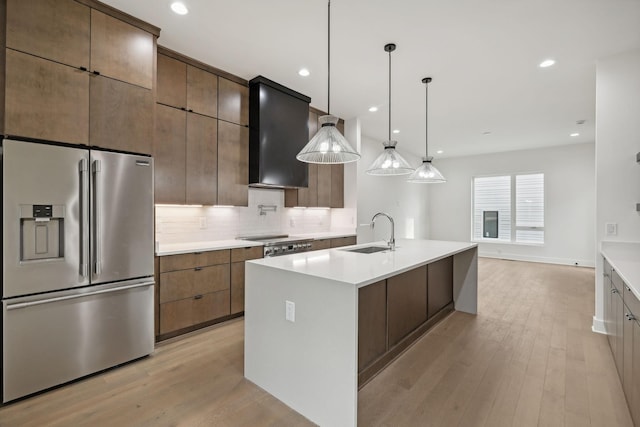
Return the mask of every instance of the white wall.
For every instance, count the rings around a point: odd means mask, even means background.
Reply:
[[[358,242],[364,242],[372,240],[389,240],[389,222],[383,219],[376,220],[376,228],[372,234],[367,226],[360,224],[368,224],[375,213],[380,212],[386,212],[395,219],[395,238],[428,238],[429,232],[427,216],[428,210],[428,185],[422,184],[411,184],[406,182],[407,176],[388,177],[367,175],[366,171],[383,149],[382,143],[362,134],[361,141],[361,153],[362,157],[358,163],[357,172],[358,189],[357,196]],[[402,150],[401,140],[398,144],[398,150],[405,159],[413,166],[417,167],[421,162],[420,158]]]
[[[479,243],[479,255],[530,261],[593,266],[595,259],[594,213],[595,193],[594,167],[595,161],[594,143],[588,143],[532,150],[515,151],[477,156],[446,159],[439,159],[433,162],[447,179],[447,183],[434,185],[430,189],[430,203],[429,216],[430,238],[440,240],[470,241],[471,237],[472,183],[473,176],[537,172],[543,172],[545,176],[545,244],[540,246],[488,243]]]
[[[602,241],[640,241],[640,215],[635,209],[636,203],[640,203],[640,165],[636,163],[636,153],[640,152],[640,49],[598,60],[596,80],[596,216],[595,230],[597,241],[595,246],[598,253]],[[602,259],[599,255],[596,267],[596,312],[594,318],[594,330],[602,332],[603,299],[602,288]],[[612,237],[605,234],[605,223],[617,223],[617,235]]]

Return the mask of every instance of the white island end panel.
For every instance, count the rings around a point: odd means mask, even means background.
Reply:
[[[261,265],[257,263],[246,263],[245,314],[245,377],[315,423],[325,426],[357,426],[357,346],[358,288],[347,284]],[[285,319],[285,301],[295,302],[295,323]]]

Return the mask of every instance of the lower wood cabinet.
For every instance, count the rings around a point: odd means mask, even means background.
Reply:
[[[196,327],[199,325],[206,326],[208,322],[230,315],[231,274],[230,255],[230,250],[219,250],[160,257],[159,264],[160,277],[158,294],[159,306],[159,336],[179,332],[183,329]]]
[[[427,313],[428,319],[432,317],[442,309],[453,301],[453,257],[448,257],[428,265],[428,295]]]
[[[453,257],[449,257],[442,260],[428,264],[358,289],[358,379],[359,387],[363,385],[453,309],[453,275],[452,271]],[[429,299],[433,293],[435,301],[434,306],[430,306]],[[429,289],[433,286],[434,290]]]
[[[354,245],[356,244],[356,236],[345,236],[347,237],[332,238],[330,241],[331,248]]]
[[[256,247],[252,247],[232,249],[231,252],[231,314],[244,313],[244,300],[245,278],[245,261],[264,257],[263,256],[263,248],[260,246]]]
[[[311,250],[313,251],[317,250],[330,249],[331,247],[331,239],[321,239],[319,240],[314,240],[311,244]]]
[[[605,259],[603,276],[604,296],[604,324],[613,357],[622,385],[624,393],[634,424],[640,427],[640,301],[611,265]]]
[[[164,339],[221,321],[244,313],[244,297],[245,261],[263,257],[263,246],[252,247],[198,252],[157,257],[156,262],[156,287],[157,317],[156,334],[159,339]]]
[[[427,266],[423,266],[387,279],[387,303],[388,325],[388,342],[390,347],[398,343],[412,331],[427,320]]]
[[[360,288],[358,296],[358,366],[363,368],[369,365],[385,353],[387,349],[386,335],[387,325],[387,317],[386,313],[387,299],[387,293],[386,282],[385,280]]]

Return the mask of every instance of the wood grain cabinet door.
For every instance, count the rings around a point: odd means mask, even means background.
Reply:
[[[153,154],[153,98],[151,90],[101,76],[92,76],[90,87],[90,145],[98,147],[143,154]]]
[[[217,203],[217,123],[215,119],[197,114],[187,113],[186,155],[186,204],[195,204],[213,205]]]
[[[453,257],[448,257],[438,261],[428,264],[428,318],[430,318],[447,305],[453,301]]]
[[[7,18],[6,29],[6,41],[7,47],[78,68],[82,67],[89,68],[90,46],[90,8],[72,0],[40,0],[36,2],[23,0],[7,0],[6,7]]]
[[[633,326],[633,350],[632,375],[631,379],[632,383],[632,389],[631,396],[629,400],[629,407],[632,408],[632,416],[636,425],[640,425],[640,313],[634,313],[637,320]]]
[[[248,162],[249,140],[249,128],[222,121],[218,121],[218,204],[223,205],[244,206],[248,206]]]
[[[74,68],[6,48],[5,134],[78,144],[89,144],[89,74]]]
[[[242,262],[235,262],[231,264],[231,314],[239,313],[244,311],[244,299],[245,277],[245,264],[243,260]]]
[[[162,54],[157,54],[157,102],[166,105],[181,109],[186,109],[187,103],[186,95],[187,91],[186,87],[187,75],[187,65],[183,62]]]
[[[244,126],[248,126],[249,108],[249,87],[221,77],[218,80],[218,118],[222,120],[237,124]]]
[[[117,19],[96,10],[92,8],[91,13],[91,71],[96,71],[103,75],[149,89],[153,88],[154,50],[154,36],[150,33]]]
[[[388,343],[389,349],[398,343],[411,332],[427,320],[427,267],[423,266],[387,279],[387,300],[388,332]]]
[[[358,289],[358,372],[360,372],[374,361],[385,353],[387,349],[386,336],[387,327],[386,308],[386,282],[385,280]]]
[[[186,204],[186,169],[185,165],[186,147],[186,112],[159,104],[156,107],[156,122],[154,158],[155,203],[180,204]]]
[[[211,117],[217,117],[218,76],[190,65],[187,65],[186,80],[187,107],[188,111],[193,112]]]
[[[317,175],[317,206],[322,207],[331,207],[331,189],[332,185],[331,183],[332,165],[328,164],[320,164],[316,166],[318,170]]]
[[[344,164],[335,164],[331,166],[331,199],[330,208],[344,208]]]

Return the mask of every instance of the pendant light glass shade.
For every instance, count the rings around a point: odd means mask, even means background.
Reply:
[[[368,175],[390,176],[399,175],[404,175],[412,173],[415,170],[411,166],[400,154],[395,148],[397,141],[384,141],[383,143],[384,149],[371,166],[366,172]]]
[[[331,115],[319,116],[319,124],[320,128],[316,134],[300,152],[296,157],[300,161],[309,163],[328,164],[334,164],[347,163],[356,161],[360,158],[360,154],[354,151],[348,142],[339,131],[336,126],[338,122],[338,117]]]
[[[330,9],[331,3],[329,0],[328,5],[328,28],[327,35],[328,39],[327,60],[328,64],[327,103],[327,115],[319,117],[319,130],[305,146],[296,156],[297,160],[308,163],[327,164],[338,164],[347,163],[359,160],[361,154],[354,150],[346,139],[337,128],[338,118],[330,114],[330,19],[331,16]]]
[[[391,140],[391,54],[396,48],[395,44],[391,43],[384,46],[384,49],[389,55],[389,127],[388,140],[383,142],[384,149],[382,155],[381,153],[366,172],[367,174],[372,175],[384,176],[405,175],[412,173],[414,169],[396,150],[397,141]]]
[[[431,162],[432,158],[430,157],[425,157],[421,166],[416,169],[409,177],[406,181],[413,183],[443,183],[447,181],[440,172]]]
[[[426,133],[425,138],[425,158],[424,156],[422,165],[415,170],[407,180],[409,183],[444,183],[446,180],[441,173],[432,163],[433,157],[428,157],[428,84],[432,81],[432,77],[427,77],[421,80],[425,84],[426,90],[426,94],[425,103],[426,107],[425,114],[425,129]]]

